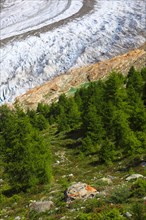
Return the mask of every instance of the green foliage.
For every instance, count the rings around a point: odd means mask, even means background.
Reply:
[[[36,123],[34,127],[38,128],[40,131],[41,131],[47,128],[48,127],[48,123],[44,116],[40,114],[41,115],[37,115],[36,119]]]
[[[80,112],[78,106],[75,101],[74,98],[67,98],[64,94],[60,96],[58,103],[55,104],[57,105],[52,104],[52,106],[50,108],[50,116],[49,120],[51,123],[56,122],[58,123],[58,129],[60,132],[63,131],[67,131],[74,130],[79,128],[81,123],[80,116]]]
[[[117,204],[118,203],[126,203],[128,200],[131,194],[130,190],[129,190],[128,186],[124,185],[120,186],[119,186],[114,189],[111,193],[110,198],[109,197],[110,202]]]
[[[1,193],[0,194],[0,204],[1,204],[5,203],[6,199],[4,195]]]
[[[43,113],[39,112],[41,113],[35,113],[37,112],[33,110],[29,110],[28,109],[27,114],[29,117],[30,122],[32,125],[34,127],[41,131],[47,128],[48,126],[48,122],[46,118],[44,117]]]
[[[144,179],[139,178],[132,186],[132,190],[131,188],[133,196],[138,197],[142,197],[146,196],[146,180]]]
[[[11,111],[7,106],[0,107],[0,143],[1,157],[4,163],[5,171],[7,173],[11,186],[17,189],[26,189],[40,183],[48,182],[51,177],[50,166],[50,143],[45,143],[44,138],[42,134],[45,129],[49,128],[49,125],[55,124],[59,132],[64,134],[64,138],[73,131],[72,144],[78,147],[79,154],[84,152],[84,155],[94,154],[99,162],[110,164],[118,159],[119,154],[123,157],[133,157],[142,155],[146,150],[146,72],[145,68],[138,72],[132,67],[129,71],[128,76],[124,77],[122,74],[114,72],[105,80],[89,83],[88,87],[78,89],[73,97],[67,98],[64,94],[59,97],[59,101],[50,105],[39,103],[36,111],[32,110],[28,110],[26,114],[18,107]]]
[[[80,220],[93,220],[97,219],[97,215],[96,217],[95,214],[91,213],[85,213],[79,212],[79,214],[77,218],[75,219]]]
[[[53,103],[49,108],[44,104],[38,104],[37,113],[41,114],[41,119],[34,118],[33,125],[41,130],[45,128],[45,121],[42,117],[42,115],[51,123],[57,123],[58,127],[58,131],[66,133],[73,130],[77,137],[80,129],[81,136],[80,134],[82,146],[78,149],[87,154],[96,154],[100,162],[106,162],[108,165],[118,158],[118,153],[120,153],[123,157],[139,155],[143,153],[146,149],[146,110],[145,106],[146,94],[145,92],[146,84],[145,68],[138,72],[132,66],[126,78],[121,73],[112,72],[111,74],[106,80],[89,83],[87,87],[78,89],[73,97],[67,98],[64,94],[59,97],[59,101],[57,103]],[[36,122],[41,120],[41,123]]]
[[[135,203],[132,207],[132,211],[131,209],[133,216],[132,214],[132,219],[135,220],[145,220],[146,218],[146,209],[145,204],[137,203]]]
[[[141,75],[143,79],[143,81],[145,81],[146,83],[146,67],[143,67],[141,70]]]
[[[110,77],[106,80],[105,85],[104,95],[106,100],[107,100],[108,103],[109,101],[113,103],[113,105],[120,107],[120,104],[121,106],[123,100],[124,100],[125,97],[126,99],[126,93],[124,87],[123,87],[125,79],[124,78],[122,74],[119,74],[114,72],[112,73],[111,73]]]
[[[50,109],[49,105],[43,103],[39,103],[37,108],[36,112],[42,115],[46,118],[49,116]]]
[[[97,219],[102,220],[112,220],[110,219],[115,220],[124,220],[125,219],[126,220],[126,218],[120,214],[120,213],[118,209],[115,208],[109,211],[106,211],[101,214],[99,214]]]
[[[3,140],[0,144],[2,151],[2,157],[4,164],[5,171],[8,177],[10,185],[17,191],[21,190],[25,190],[36,185],[36,184],[43,183],[50,181],[51,174],[50,169],[50,155],[49,146],[44,142],[43,138],[37,130],[33,128],[28,117],[23,113],[21,109],[16,109],[11,111],[5,106],[0,107],[0,113],[2,118],[1,127],[0,126],[1,132],[1,139]]]
[[[95,145],[91,137],[90,136],[86,136],[82,141],[82,151],[87,153],[88,154],[97,152],[98,146],[99,145]]]
[[[107,164],[111,164],[114,159],[116,154],[115,150],[115,146],[113,142],[107,139],[105,139],[102,143],[100,150],[99,148],[98,156],[99,160],[106,163]]]
[[[131,67],[127,76],[127,81],[126,85],[128,90],[128,94],[130,95],[134,95],[138,94],[141,95],[143,90],[144,81],[143,80],[142,74],[135,70],[134,67]]]

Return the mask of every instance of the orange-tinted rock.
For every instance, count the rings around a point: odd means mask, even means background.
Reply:
[[[77,199],[86,199],[96,197],[94,196],[98,193],[97,190],[89,185],[88,185],[85,183],[77,182],[79,183],[76,183],[71,186],[67,189],[65,193],[66,199],[66,201],[69,201]]]
[[[142,67],[146,66],[146,43],[142,48],[131,51],[123,55],[118,56],[108,60],[91,65],[71,70],[70,72],[61,75],[56,77],[50,81],[46,83],[41,86],[32,89],[25,94],[18,97],[17,96],[16,102],[20,103],[21,106],[25,109],[29,108],[36,109],[37,106],[39,102],[43,102],[49,104],[53,102],[53,101],[57,101],[59,96],[63,93],[66,93],[72,87],[77,87],[81,84],[86,82],[93,81],[106,77],[109,73],[113,70],[127,74],[131,66],[133,66],[137,69],[141,69]]]
[[[89,185],[87,185],[86,188],[87,191],[92,192],[97,192],[97,190]]]

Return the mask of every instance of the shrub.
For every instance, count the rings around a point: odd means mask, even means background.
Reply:
[[[115,188],[112,192],[110,196],[110,202],[117,203],[123,203],[127,202],[128,198],[130,197],[131,193],[129,189],[126,185],[121,185],[123,186],[119,186]]]
[[[133,184],[131,188],[132,192],[132,195],[136,197],[144,197],[142,196],[146,195],[146,180],[144,179],[139,178],[139,180],[138,178],[134,184]]]
[[[132,210],[131,210],[133,214],[132,217],[133,220],[145,220],[146,218],[146,209],[145,204],[136,203],[132,206]]]
[[[98,215],[97,219],[100,220],[112,220],[110,219],[115,220],[126,220],[126,218],[120,214],[119,210],[115,208],[116,209],[109,210],[111,211],[106,211]]]

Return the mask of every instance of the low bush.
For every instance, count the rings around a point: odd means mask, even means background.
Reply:
[[[123,203],[127,202],[128,198],[130,197],[131,193],[128,187],[129,186],[123,185],[121,186],[119,186],[114,189],[111,193],[109,200],[110,202],[115,203]]]
[[[132,207],[132,211],[131,209],[132,213],[132,219],[135,220],[145,220],[146,218],[146,205],[144,204],[139,203],[135,203]]]
[[[144,179],[138,178],[140,179],[136,180],[136,182],[132,185],[131,189],[132,191],[132,195],[135,197],[142,197],[146,196],[146,180]]]

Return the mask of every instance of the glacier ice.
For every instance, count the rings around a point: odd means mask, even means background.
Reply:
[[[0,37],[1,41],[0,56],[0,103],[13,102],[14,98],[32,88],[41,84],[46,81],[51,79],[55,76],[65,72],[72,68],[81,66],[107,59],[124,52],[137,47],[145,42],[146,32],[146,5],[145,0],[54,0],[5,0],[1,5],[1,11],[0,16],[1,22]]]

